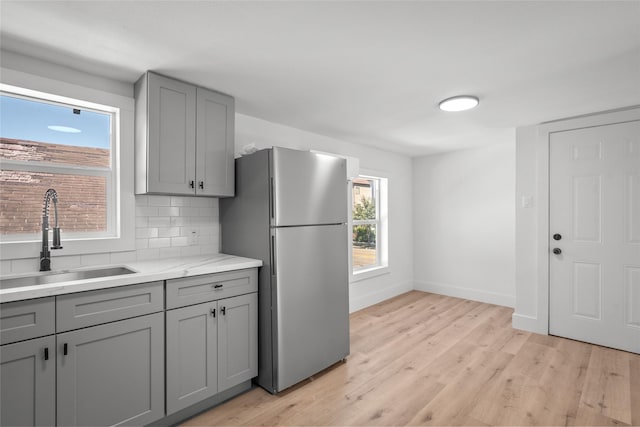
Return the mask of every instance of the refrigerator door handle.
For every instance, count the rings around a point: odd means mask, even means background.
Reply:
[[[271,237],[271,252],[270,250],[271,256],[272,275],[275,275],[276,270],[276,266],[275,243],[275,235],[272,234]]]
[[[275,203],[274,190],[274,179],[272,176],[270,179],[270,190],[271,194],[270,201],[270,209],[271,219],[273,220],[275,217],[274,213],[275,207],[274,208]]]

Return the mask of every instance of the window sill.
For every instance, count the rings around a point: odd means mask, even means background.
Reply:
[[[351,274],[350,283],[354,283],[390,273],[390,270],[388,266],[377,266],[371,268],[360,270],[356,272]]]

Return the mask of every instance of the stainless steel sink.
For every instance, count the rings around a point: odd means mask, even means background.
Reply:
[[[0,289],[5,289],[28,286],[34,286],[38,285],[89,279],[137,273],[135,271],[125,267],[111,267],[107,268],[80,270],[69,270],[46,272],[36,273],[36,274],[4,279],[0,279]]]

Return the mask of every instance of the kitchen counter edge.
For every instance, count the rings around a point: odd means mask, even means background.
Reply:
[[[261,260],[223,254],[182,258],[170,258],[109,265],[93,266],[85,266],[74,270],[122,266],[132,269],[137,273],[122,275],[30,286],[19,287],[0,290],[0,303],[39,298],[78,292],[103,289],[134,284],[217,273],[259,267],[263,265]],[[25,276],[29,274],[18,274],[3,276],[2,279]]]

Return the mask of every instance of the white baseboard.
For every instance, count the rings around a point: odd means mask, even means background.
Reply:
[[[482,291],[475,289],[459,287],[445,284],[421,281],[416,281],[414,289],[422,291],[455,297],[509,307],[515,307],[515,296],[503,294]]]
[[[379,291],[370,293],[357,297],[351,297],[349,306],[351,313],[373,305],[383,301],[413,290],[413,282],[408,281],[403,283],[397,284]]]
[[[545,335],[549,334],[547,330],[542,330],[540,324],[537,317],[519,314],[514,312],[512,316],[512,324],[513,328],[541,334]]]

